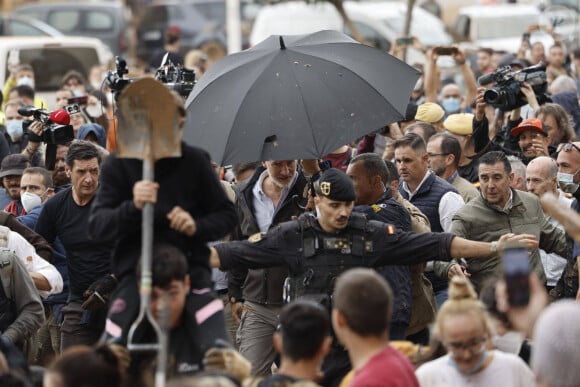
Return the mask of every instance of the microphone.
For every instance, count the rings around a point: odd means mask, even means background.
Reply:
[[[70,115],[63,109],[59,109],[50,113],[49,120],[53,123],[61,125],[69,125],[70,123]]]
[[[479,85],[486,85],[491,83],[495,81],[495,73],[489,73],[491,74],[486,74],[479,77],[478,82]]]
[[[49,113],[44,110],[36,108],[33,106],[25,106],[18,109],[18,114],[24,117],[27,117],[32,116],[38,114],[47,114]]]

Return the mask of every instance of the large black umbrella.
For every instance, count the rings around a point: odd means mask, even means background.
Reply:
[[[272,159],[320,158],[357,138],[380,128],[403,117],[413,87],[419,76],[418,72],[403,62],[379,50],[358,43],[342,33],[335,31],[320,31],[309,35],[271,36],[251,49],[225,57],[213,65],[194,88],[186,103],[187,113],[184,135],[185,142],[207,149],[213,160],[222,165]]]

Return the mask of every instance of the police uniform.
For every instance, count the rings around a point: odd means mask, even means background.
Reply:
[[[376,268],[376,270],[389,284],[393,292],[393,309],[389,331],[389,340],[405,340],[413,307],[412,287],[413,279],[411,275],[411,267],[403,265],[388,265]],[[360,205],[355,207],[353,211],[365,214],[368,219],[392,224],[398,229],[402,231],[412,231],[411,219],[407,210],[392,197],[389,189],[373,205]]]
[[[271,229],[265,234],[256,236],[248,241],[237,241],[214,246],[219,254],[222,271],[240,267],[255,269],[277,266],[287,266],[289,270],[289,278],[285,286],[287,302],[299,297],[313,298],[330,308],[335,279],[345,271],[354,267],[375,267],[387,265],[410,265],[431,260],[450,260],[450,248],[453,235],[444,233],[426,234],[417,234],[399,231],[392,225],[376,221],[369,220],[362,214],[352,213],[346,228],[338,233],[329,233],[323,230],[313,214],[303,214],[297,220],[279,224]],[[349,177],[342,172],[335,169],[329,169],[320,176],[318,194],[337,201],[353,201],[355,197],[354,187]],[[335,346],[322,367],[325,375],[322,385],[337,385],[349,368],[348,357],[344,350]],[[347,365],[343,363],[345,357]]]

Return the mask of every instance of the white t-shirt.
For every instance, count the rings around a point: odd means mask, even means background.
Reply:
[[[475,386],[479,387],[498,386],[523,387],[531,387],[536,386],[534,374],[521,358],[515,355],[501,352],[502,351],[490,351],[490,356],[493,352],[493,360],[484,370],[475,374],[465,375],[459,372],[450,362],[449,355],[444,356],[435,360],[428,362],[417,369],[416,374],[421,387],[454,387]]]

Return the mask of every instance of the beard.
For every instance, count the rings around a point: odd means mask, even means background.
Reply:
[[[284,188],[288,188],[291,182],[291,180],[290,179],[287,183],[277,180],[275,177],[271,176],[270,177],[271,179],[274,184],[278,187],[284,189]]]
[[[57,187],[69,184],[70,182],[70,178],[65,174],[64,169],[62,170],[56,170],[52,171],[52,177],[54,186]]]

